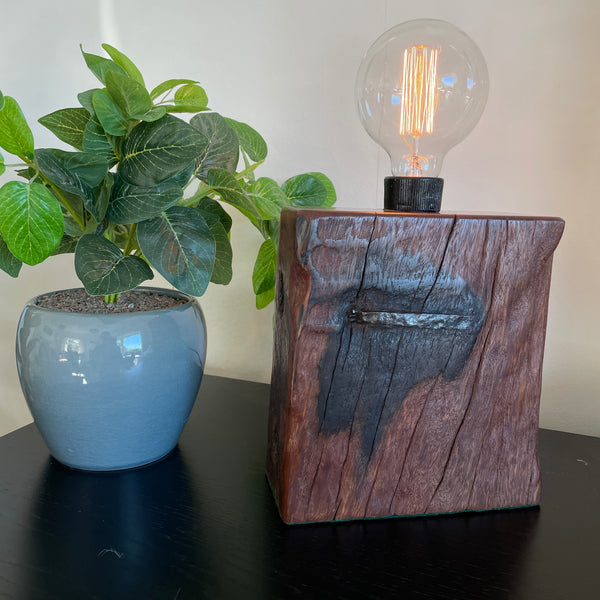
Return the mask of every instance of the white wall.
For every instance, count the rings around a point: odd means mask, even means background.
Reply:
[[[600,3],[596,0],[422,0],[418,3],[405,0],[169,0],[29,1],[26,6],[3,1],[0,22],[0,90],[17,98],[33,126],[37,146],[56,145],[51,136],[34,119],[59,108],[76,105],[76,93],[95,85],[78,52],[79,42],[90,52],[100,52],[100,42],[111,42],[135,59],[150,85],[172,76],[199,79],[207,89],[212,109],[254,125],[269,142],[270,157],[258,173],[282,180],[295,173],[321,169],[334,180],[342,207],[381,207],[381,183],[389,164],[360,126],[353,104],[354,77],[363,53],[380,33],[398,22],[427,16],[451,21],[472,35],[487,58],[491,82],[489,104],[476,130],[448,155],[441,175],[445,178],[444,210],[471,210],[561,216],[567,220],[566,232],[556,254],[550,303],[541,416],[542,426],[600,436],[600,328],[596,305],[600,296],[596,178],[600,155],[600,74]],[[208,372],[268,382],[270,376],[272,312],[254,310],[250,281],[252,262],[261,240],[240,218],[234,224],[235,279],[229,287],[213,287],[202,300],[209,327]],[[19,387],[14,366],[14,329],[24,301],[35,294],[76,284],[70,257],[59,257],[35,268],[25,268],[17,281],[0,272],[0,434],[30,421]]]

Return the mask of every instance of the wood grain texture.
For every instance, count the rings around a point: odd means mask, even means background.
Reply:
[[[294,523],[493,509],[538,504],[540,491],[537,438],[541,374],[552,257],[565,225],[561,219],[471,215],[298,210],[285,210],[281,222],[267,471],[283,520]]]

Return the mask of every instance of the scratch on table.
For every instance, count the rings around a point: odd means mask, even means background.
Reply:
[[[110,553],[114,554],[120,559],[125,555],[114,548],[110,547],[112,548],[107,548],[103,549],[99,552],[97,556],[99,557],[103,556],[108,553]]]

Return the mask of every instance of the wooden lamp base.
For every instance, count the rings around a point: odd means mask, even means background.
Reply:
[[[285,209],[281,219],[267,472],[283,521],[294,523],[475,511],[534,505],[541,499],[537,441],[541,375],[552,259],[565,223],[556,218],[299,209]]]

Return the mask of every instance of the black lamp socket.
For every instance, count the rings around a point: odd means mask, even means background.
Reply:
[[[425,212],[436,213],[440,211],[444,179],[439,178],[427,177],[390,177],[384,178],[384,210],[402,212]]]

